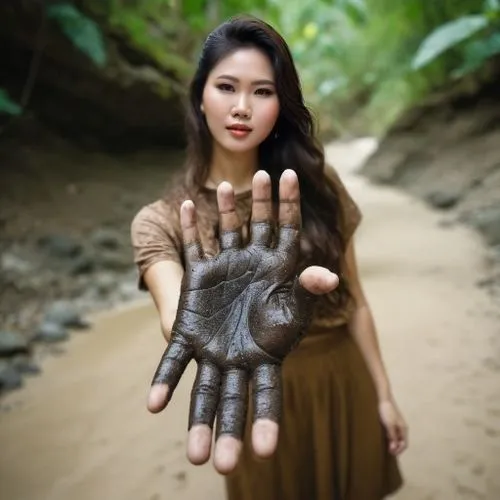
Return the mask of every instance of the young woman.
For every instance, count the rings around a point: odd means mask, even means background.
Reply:
[[[282,366],[283,388],[283,408],[276,451],[266,461],[256,458],[249,443],[251,430],[248,424],[241,456],[234,471],[226,470],[228,495],[231,500],[305,500],[379,500],[396,491],[402,484],[396,457],[407,447],[407,427],[394,399],[378,345],[374,322],[357,273],[353,236],[361,218],[359,210],[333,169],[325,164],[322,147],[316,142],[311,114],[305,106],[296,69],[286,43],[274,29],[258,19],[241,16],[224,23],[208,36],[190,90],[187,117],[188,152],[185,175],[174,184],[164,198],[142,208],[132,223],[132,240],[140,276],[140,287],[150,292],[158,309],[165,338],[168,343],[176,314],[185,263],[180,215],[181,204],[187,199],[195,201],[200,239],[206,253],[214,255],[219,251],[219,220],[217,188],[225,180],[233,186],[236,211],[242,224],[243,239],[248,241],[252,202],[252,181],[257,170],[267,171],[276,191],[281,175],[288,169],[295,171],[300,186],[302,225],[300,270],[312,265],[323,266],[340,276],[339,285],[318,300],[311,326],[302,341],[286,358]],[[148,404],[150,411],[157,412],[165,406],[167,397],[163,387],[152,387]],[[207,440],[207,436],[189,433],[188,456],[193,463],[201,463],[207,458],[195,455],[196,441]]]

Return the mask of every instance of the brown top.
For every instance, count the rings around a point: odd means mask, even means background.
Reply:
[[[139,288],[143,290],[147,289],[143,279],[144,272],[153,264],[159,261],[168,260],[176,261],[183,265],[182,234],[180,224],[180,207],[183,201],[190,198],[185,187],[177,186],[170,191],[168,199],[164,198],[143,207],[134,218],[131,225],[131,236],[135,262],[138,267],[139,277]],[[202,188],[194,201],[197,211],[198,228],[202,245],[207,255],[216,255],[220,249],[217,235],[219,222],[215,189]],[[327,175],[334,183],[341,206],[342,218],[340,224],[346,243],[350,239],[361,220],[361,212],[332,167],[327,167]],[[328,328],[345,323],[349,318],[353,304],[348,304],[341,310],[333,310],[329,302],[320,300],[315,312],[312,328]],[[242,223],[243,242],[248,241],[252,202],[251,191],[236,194],[236,210]]]

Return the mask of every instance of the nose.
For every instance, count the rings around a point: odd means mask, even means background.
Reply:
[[[250,119],[252,114],[249,99],[243,92],[238,95],[237,100],[234,105],[231,112],[232,116],[241,118]]]

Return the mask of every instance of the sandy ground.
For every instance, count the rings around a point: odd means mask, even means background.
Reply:
[[[372,186],[352,173],[368,142],[355,147],[333,146],[327,150],[364,213],[364,222],[357,235],[358,257],[366,289],[375,314],[384,354],[398,400],[410,424],[411,444],[401,461],[407,486],[395,497],[399,500],[439,500],[476,499],[497,500],[500,496],[500,311],[475,283],[487,275],[486,252],[476,236],[464,228],[441,227],[439,214],[431,212],[419,202],[393,190]],[[9,394],[3,401],[0,416],[0,500],[101,500],[224,499],[223,483],[210,464],[198,468],[188,465],[184,455],[188,399],[193,370],[183,380],[168,411],[156,417],[147,413],[144,403],[149,382],[164,347],[154,309],[148,299],[132,306],[96,316],[94,330],[76,335],[65,347],[65,354],[44,361],[42,376],[30,380],[24,390]]]

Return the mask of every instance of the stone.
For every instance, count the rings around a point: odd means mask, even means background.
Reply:
[[[99,295],[106,295],[112,291],[112,290],[117,288],[118,282],[117,277],[112,273],[103,271],[96,273],[93,283]]]
[[[4,360],[0,360],[0,389],[5,390],[12,390],[20,388],[22,385],[22,378],[20,374],[12,365],[12,364]]]
[[[429,204],[435,208],[442,209],[449,209],[453,207],[457,204],[461,197],[459,192],[453,191],[437,191],[427,194],[426,198]]]
[[[35,336],[35,340],[49,343],[56,342],[60,342],[65,340],[69,338],[69,335],[67,331],[61,324],[44,321],[39,326],[36,331]]]
[[[59,300],[52,303],[45,312],[44,319],[46,323],[60,325],[67,328],[85,329],[89,328],[90,324],[87,321],[83,320],[79,311],[75,305],[71,301],[65,300]]]
[[[133,267],[133,263],[132,259],[129,254],[126,256],[121,254],[121,253],[109,251],[102,251],[97,254],[96,259],[98,261],[99,267],[109,270],[118,271],[123,271],[129,269]]]
[[[21,374],[34,375],[41,373],[41,369],[29,356],[23,355],[18,355],[13,357],[11,361],[11,365]]]
[[[492,246],[500,245],[500,207],[489,207],[479,210],[467,218],[467,221],[481,233],[488,244]]]
[[[84,274],[88,274],[94,271],[96,264],[93,258],[86,254],[80,254],[76,259],[72,261],[69,267],[69,274],[73,276],[78,276]]]
[[[34,267],[32,263],[16,255],[11,253],[6,252],[2,254],[0,262],[0,269],[5,273],[12,273],[18,275],[24,275],[28,274],[32,272]]]
[[[90,240],[94,246],[105,249],[114,250],[118,249],[121,245],[122,238],[120,233],[116,230],[109,228],[99,228],[93,232],[90,238]]]
[[[45,250],[50,255],[57,258],[74,258],[80,255],[83,249],[82,245],[69,236],[62,234],[50,234],[39,238],[38,242],[39,246]]]
[[[16,353],[25,352],[28,350],[28,343],[27,339],[23,337],[20,333],[16,332],[8,331],[0,331],[0,356],[8,356]]]

